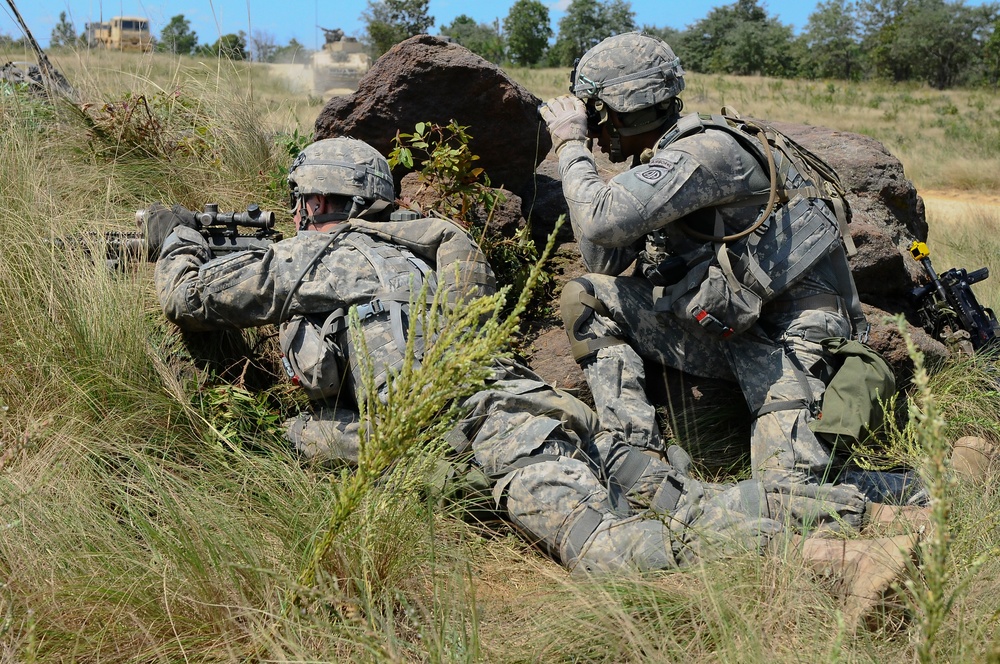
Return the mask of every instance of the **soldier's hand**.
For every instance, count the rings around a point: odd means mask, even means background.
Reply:
[[[562,95],[546,102],[539,107],[539,114],[546,123],[554,148],[557,153],[562,146],[569,141],[586,141],[588,137],[586,107],[582,100],[572,95]]]
[[[179,205],[168,208],[157,202],[141,213],[140,228],[146,241],[147,253],[150,260],[157,260],[164,242],[173,230],[179,226],[185,226],[195,229],[199,228],[195,213]]]

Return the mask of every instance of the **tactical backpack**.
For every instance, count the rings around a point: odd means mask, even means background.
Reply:
[[[337,397],[344,385],[360,387],[361,373],[371,367],[374,390],[384,399],[389,374],[400,369],[404,363],[410,322],[410,303],[427,282],[429,298],[441,287],[449,304],[495,292],[495,280],[488,262],[469,234],[452,222],[431,218],[419,219],[404,218],[395,221],[373,222],[354,220],[341,224],[329,236],[329,246],[336,242],[350,246],[366,258],[378,276],[380,287],[379,296],[356,305],[364,339],[364,354],[357,348],[347,328],[347,309],[340,308],[326,315],[287,316],[295,289],[290,292],[282,310],[279,337],[285,371],[291,380],[305,389],[311,400],[327,400]],[[413,345],[415,362],[419,365],[425,346],[422,331],[418,329]],[[322,260],[325,250],[317,253],[315,260]]]
[[[657,152],[682,138],[706,131],[725,131],[764,166],[769,175],[769,190],[729,203],[725,207],[764,206],[757,219],[742,231],[726,235],[721,209],[715,208],[714,234],[700,233],[682,220],[676,223],[690,239],[707,244],[699,259],[687,265],[685,275],[676,284],[654,287],[654,309],[672,312],[679,320],[690,323],[700,332],[723,338],[745,331],[758,320],[763,306],[779,298],[825,256],[839,252],[843,258],[835,261],[840,291],[857,333],[868,329],[846,257],[857,252],[847,227],[850,217],[844,189],[835,171],[816,155],[771,127],[741,118],[736,112],[724,107],[722,115],[688,114],[658,141]],[[656,164],[656,153],[649,162]],[[835,307],[835,302],[820,304]]]
[[[357,347],[348,330],[346,309],[339,308],[325,316],[295,316],[280,327],[279,340],[286,372],[293,381],[304,389],[312,400],[327,400],[337,396],[345,384],[360,388],[361,374],[370,367],[375,391],[382,397],[389,373],[399,370],[403,365],[407,343],[411,298],[420,292],[425,281],[429,282],[429,290],[432,297],[436,284],[436,276],[431,267],[404,247],[376,240],[364,233],[348,233],[337,238],[340,244],[352,247],[367,259],[378,276],[380,287],[378,296],[356,306],[364,341],[364,353]],[[414,360],[418,364],[423,355],[424,341],[421,335],[414,340]]]
[[[893,372],[879,355],[865,344],[868,328],[847,259],[857,251],[847,227],[850,217],[844,189],[835,171],[823,160],[774,128],[741,118],[738,113],[724,107],[722,115],[686,115],[658,142],[658,151],[681,138],[708,130],[726,131],[768,168],[770,186],[768,193],[728,204],[736,206],[765,205],[753,224],[738,233],[725,236],[721,213],[716,209],[714,235],[703,234],[681,223],[681,231],[694,240],[711,244],[712,250],[671,288],[659,287],[654,294],[657,310],[671,310],[680,320],[693,320],[700,330],[724,337],[744,331],[756,322],[764,305],[775,302],[825,255],[837,255],[834,262],[838,287],[858,339],[830,338],[821,341],[832,366],[823,396],[818,400],[810,389],[806,370],[792,354],[791,363],[802,389],[802,398],[768,403],[757,411],[756,416],[780,410],[807,408],[815,415],[808,427],[831,445],[860,443],[883,425],[883,406],[896,390]],[[837,306],[822,294],[780,304],[787,310]]]

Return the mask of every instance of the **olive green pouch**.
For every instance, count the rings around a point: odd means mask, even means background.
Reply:
[[[895,394],[896,386],[894,374],[881,356],[871,348],[861,342],[840,337],[830,337],[821,342],[832,363],[835,372],[827,386],[822,400],[820,414],[808,425],[812,431],[832,443],[838,442],[853,444],[864,441],[884,424],[884,404]]]

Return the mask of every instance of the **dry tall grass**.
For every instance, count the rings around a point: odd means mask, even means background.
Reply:
[[[936,198],[925,200],[929,230],[928,245],[932,253],[932,261],[938,272],[954,267],[964,268],[971,272],[983,267],[989,268],[990,278],[971,287],[982,305],[1000,309],[1000,205],[989,205]]]
[[[510,662],[769,661],[909,662],[926,653],[940,661],[998,661],[1000,504],[994,480],[949,485],[948,541],[931,578],[915,570],[911,589],[922,601],[890,603],[878,622],[854,634],[843,623],[833,589],[780,547],[765,557],[748,556],[642,578],[580,579],[569,576],[500,524],[468,523],[398,476],[370,485],[336,529],[320,564],[313,555],[350,483],[344,474],[301,466],[281,442],[280,419],[296,402],[279,388],[253,392],[238,337],[200,339],[218,361],[207,365],[163,322],[151,290],[148,265],[116,275],[43,241],[86,229],[129,228],[132,211],[156,197],[197,205],[210,199],[230,208],[254,200],[278,209],[283,135],[310,129],[316,102],[289,96],[245,66],[157,56],[83,54],[57,61],[92,106],[89,118],[65,104],[52,105],[20,95],[0,95],[0,212],[0,585],[0,659],[13,662],[288,661]],[[929,379],[947,440],[968,432],[1000,440],[995,369],[980,360],[952,366]],[[139,96],[152,100],[157,125],[116,124],[100,113],[104,105]],[[911,449],[938,449],[942,441],[913,426],[897,433]],[[409,440],[412,411],[394,411],[395,445]],[[131,137],[131,143],[94,131],[95,118]],[[955,261],[977,264],[978,256],[959,253]]]

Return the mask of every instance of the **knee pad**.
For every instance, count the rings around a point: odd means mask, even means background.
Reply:
[[[593,285],[583,277],[568,282],[564,287],[560,299],[560,313],[570,342],[572,355],[577,363],[584,364],[593,358],[601,348],[627,343],[616,337],[598,337],[592,333],[583,333],[582,328],[596,313],[610,319],[610,314],[602,302],[595,297]]]

